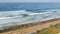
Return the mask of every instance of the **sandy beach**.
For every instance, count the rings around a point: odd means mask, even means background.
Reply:
[[[52,25],[60,24],[60,18],[55,18],[57,19],[52,19],[45,21],[34,23],[26,24],[19,26],[18,27],[18,28],[14,30],[12,29],[6,32],[4,32],[0,33],[1,34],[30,34],[37,31],[37,30],[41,30],[48,27]]]

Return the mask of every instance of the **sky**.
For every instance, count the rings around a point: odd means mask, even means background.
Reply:
[[[40,2],[52,3],[60,3],[60,0],[0,0],[0,3],[14,3],[25,2],[23,3],[27,2],[31,2],[29,3],[33,2],[42,3]]]

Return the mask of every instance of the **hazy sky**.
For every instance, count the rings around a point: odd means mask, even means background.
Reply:
[[[0,0],[1,3],[13,2],[44,2],[55,3],[60,3],[60,0]]]

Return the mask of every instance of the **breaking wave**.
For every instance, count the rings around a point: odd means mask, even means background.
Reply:
[[[43,10],[47,12],[41,12],[37,13],[31,12],[29,10],[29,12],[25,10],[12,11],[10,11],[0,12],[0,28],[2,31],[2,28],[10,26],[19,25],[24,24],[37,22],[50,19],[53,18],[60,18],[60,9],[55,9],[51,10]]]

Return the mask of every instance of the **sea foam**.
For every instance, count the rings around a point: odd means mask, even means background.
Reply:
[[[2,28],[11,27],[9,26],[19,25],[31,23],[37,22],[50,19],[55,18],[60,18],[60,9],[54,9],[52,10],[44,10],[47,12],[42,12],[36,13],[24,10],[12,11],[10,11],[0,12],[0,28],[2,31]]]

